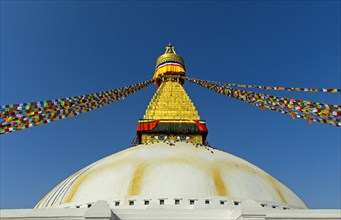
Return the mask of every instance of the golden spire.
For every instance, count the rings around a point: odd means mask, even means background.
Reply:
[[[151,100],[144,116],[144,119],[165,119],[170,120],[168,119],[189,120],[200,120],[200,117],[193,103],[183,87],[179,82],[169,80],[162,83],[156,92]]]
[[[203,144],[207,134],[206,124],[204,121],[200,121],[200,117],[194,105],[182,85],[183,81],[182,77],[185,76],[185,72],[184,61],[182,57],[176,53],[173,46],[170,43],[166,48],[165,53],[158,58],[156,64],[156,69],[154,74],[154,78],[157,79],[157,84],[159,87],[150,102],[143,119],[139,121],[137,131],[139,143],[146,143],[169,140],[175,140]]]

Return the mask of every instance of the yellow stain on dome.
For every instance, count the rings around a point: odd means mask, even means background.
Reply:
[[[136,196],[140,194],[141,190],[142,181],[143,179],[146,168],[146,163],[142,162],[143,163],[139,163],[137,168],[135,171],[128,190],[128,195],[131,196]]]
[[[45,202],[45,199],[51,195],[60,185],[59,183],[56,187],[55,187],[41,199],[38,203],[34,208],[37,209],[35,208],[39,208],[39,207],[44,200]]]
[[[42,203],[46,201],[47,199],[48,198],[57,191],[64,182],[64,181],[62,182],[56,186],[48,193],[42,198],[34,208],[36,209],[38,208],[42,208],[40,207],[39,207]],[[73,177],[74,176],[81,172],[83,170],[81,170],[76,173],[72,175]],[[70,179],[71,177],[71,176],[69,177]]]
[[[96,175],[97,173],[109,168],[112,168],[125,165],[128,163],[134,163],[132,162],[137,161],[140,159],[126,158],[125,159],[121,159],[107,164],[92,168],[92,169],[88,170],[79,176],[72,185],[72,187],[68,190],[66,198],[64,200],[65,203],[69,203],[72,202],[78,190],[83,183],[89,178],[93,175]],[[102,160],[110,158],[114,158],[118,156],[122,156],[127,153],[138,150],[141,147],[133,147],[117,153],[111,155],[103,159]],[[143,177],[142,176],[142,175],[138,176],[137,174],[141,171],[135,171],[134,177],[134,179],[136,175],[135,183],[133,185],[140,185],[138,180]],[[139,192],[139,188],[135,190],[132,190],[128,191],[134,193]]]
[[[218,168],[214,166],[209,166],[213,163],[211,162],[203,161],[198,159],[190,158],[192,159],[175,157],[173,158],[166,158],[159,160],[164,163],[168,162],[169,163],[175,163],[179,164],[182,163],[189,164],[193,166],[197,169],[205,172],[207,176],[211,176],[213,180],[214,187],[218,196],[226,196],[229,194],[228,191],[227,186],[224,182],[219,169]]]
[[[132,180],[131,180],[128,192],[128,196],[137,196],[141,194],[143,180],[150,168],[151,167],[157,167],[161,164],[188,164],[194,167],[198,170],[205,172],[208,177],[212,177],[213,182],[217,195],[222,196],[227,196],[229,193],[226,185],[224,182],[220,172],[218,168],[210,165],[210,163],[204,163],[200,160],[196,160],[192,158],[176,157],[169,157],[165,158],[155,159],[148,164],[144,162],[139,163],[135,171],[134,172]]]
[[[281,202],[287,204],[288,202],[284,194],[280,189],[279,186],[279,182],[273,177],[263,171],[257,171],[251,167],[247,166],[246,166],[243,164],[238,164],[238,167],[235,168],[241,169],[247,172],[252,173],[258,176],[264,181],[271,186],[272,189],[274,190]]]
[[[278,185],[279,183],[276,179],[263,171],[256,171],[253,168],[240,163],[232,165],[233,164],[229,161],[224,161],[226,160],[222,161],[221,160],[220,164],[224,164],[225,167],[227,167],[240,170],[244,170],[245,172],[252,173],[258,176],[264,181],[271,186],[271,187],[275,192],[278,196],[281,201],[282,202],[286,204],[289,203],[284,195],[284,194],[280,189]]]
[[[72,185],[72,187],[68,190],[66,199],[65,200],[66,203],[72,202],[74,197],[76,194],[81,185],[89,178],[94,175],[95,175],[99,172],[100,172],[109,168],[112,168],[122,166],[132,162],[130,157],[126,159],[122,159],[103,165],[90,169],[86,171],[78,177]],[[115,155],[116,154],[109,156],[110,157]]]
[[[279,189],[278,185],[278,181],[271,176],[269,174],[267,180],[269,181],[272,186],[272,187],[276,192],[283,203],[287,204],[288,202],[281,190]]]
[[[68,203],[72,202],[74,197],[78,190],[81,185],[84,181],[90,174],[90,172],[86,171],[84,172],[86,173],[81,174],[75,181],[72,185],[70,189],[69,189],[67,193],[67,197],[65,198],[65,202]]]
[[[214,183],[216,191],[219,196],[227,196],[229,194],[226,186],[221,176],[221,174],[219,170],[217,168],[213,168],[212,173]]]
[[[286,204],[289,203],[284,195],[284,194],[280,189],[278,185],[279,183],[276,179],[263,171],[257,171],[251,167],[245,165],[240,163],[236,164],[235,163],[234,169],[243,170],[246,172],[251,173],[252,173],[258,176],[264,181],[271,186],[271,187],[275,192],[278,196],[281,201],[282,202]],[[225,161],[224,165],[229,167],[232,168],[233,168],[231,162],[227,161]]]

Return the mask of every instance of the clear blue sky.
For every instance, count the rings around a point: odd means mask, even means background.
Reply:
[[[1,104],[17,103],[73,96],[106,90],[144,81],[152,77],[156,58],[164,52],[164,47],[170,42],[174,43],[176,51],[184,57],[188,76],[219,81],[278,86],[307,87],[340,87],[340,1],[223,1],[212,2],[178,1],[162,3],[151,1],[140,2],[106,1],[1,1]],[[288,116],[258,108],[249,104],[223,96],[187,82],[185,87],[208,126],[210,144],[247,160],[265,170],[293,190],[310,208],[340,208],[340,129],[323,124],[310,125],[304,120],[293,120]],[[142,116],[157,87],[151,86],[125,99],[89,113],[41,126],[1,136],[1,208],[31,208],[56,185],[74,172],[99,159],[128,147],[134,136],[138,118]],[[271,92],[276,95],[336,104],[340,104],[340,94],[319,94]]]

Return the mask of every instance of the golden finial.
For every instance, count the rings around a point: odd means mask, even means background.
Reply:
[[[185,70],[185,64],[183,58],[175,52],[174,47],[170,42],[166,47],[166,49],[165,53],[158,58],[156,62],[156,68],[160,65],[167,62],[173,62],[181,64],[181,65]]]
[[[176,54],[175,49],[174,51],[174,47],[170,42],[166,47],[166,49],[165,54],[170,53]]]

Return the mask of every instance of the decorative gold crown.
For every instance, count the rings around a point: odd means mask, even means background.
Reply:
[[[181,64],[185,70],[185,65],[184,60],[180,55],[176,54],[176,53],[172,44],[170,43],[166,46],[166,50],[164,54],[159,57],[158,58],[156,62],[156,68],[161,64],[167,62],[175,62]]]

